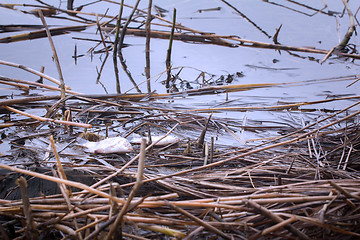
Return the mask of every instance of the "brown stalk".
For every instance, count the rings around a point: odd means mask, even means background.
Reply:
[[[54,139],[52,135],[49,136],[52,149],[54,153],[55,158],[57,163],[58,173],[60,177],[61,178],[65,180],[67,180],[67,178],[62,166],[62,163],[61,162],[56,148]]]
[[[65,184],[59,183],[59,187],[64,199],[67,206],[67,209],[69,213],[74,213],[72,204],[71,203],[69,196],[70,193],[71,195],[71,191],[70,190]],[[58,174],[53,168],[52,170],[54,177],[56,177],[60,176],[61,179],[64,179],[60,170],[58,168]],[[76,229],[78,229],[78,225],[77,218],[73,218],[72,221]],[[80,233],[77,233],[77,235],[78,239],[82,240],[82,237]],[[59,220],[64,218],[62,216]],[[57,152],[56,149],[55,151]]]
[[[219,125],[221,126],[231,135],[241,144],[243,145],[246,143],[238,137],[235,133],[224,124],[220,123]]]
[[[328,229],[343,234],[351,236],[356,236],[358,239],[360,236],[360,234],[359,234],[355,232],[351,232],[339,227],[337,227],[331,224],[326,224],[319,222],[320,221],[314,218],[299,216],[298,215],[296,216],[298,220],[318,226],[324,229]],[[281,215],[285,216],[290,218],[291,217],[295,215],[285,213],[281,213]]]
[[[112,174],[104,178],[93,185],[90,187],[94,188],[97,187],[103,183],[109,180],[122,172],[140,157],[140,154],[137,155],[123,166],[123,167]],[[171,133],[171,132],[175,130],[176,126],[177,128],[179,124],[176,124],[173,128],[168,131],[164,136],[157,141],[152,143],[151,145],[147,146],[145,150],[147,151],[153,147],[156,144]],[[144,181],[145,183],[145,180]]]
[[[152,18],[151,14],[152,4],[152,0],[149,0],[148,7],[147,17],[146,22],[145,28],[146,34],[146,41],[145,54],[146,64],[145,71],[145,75],[147,79],[147,85],[148,93],[151,93],[151,87],[150,80],[151,76],[150,71],[150,40],[151,22]]]
[[[321,64],[322,64],[331,56],[334,51],[335,51],[336,47],[333,47],[326,55],[320,63]]]
[[[176,20],[176,10],[174,7],[173,14],[173,21],[170,36],[169,42],[169,46],[167,51],[166,64],[167,75],[166,84],[166,88],[168,89],[170,88],[171,70],[171,55],[173,42],[174,32]]]
[[[16,87],[28,92],[30,88],[29,86],[23,84],[8,82],[9,81],[0,80],[0,84],[3,84]],[[2,78],[0,75],[0,79]]]
[[[280,217],[264,207],[261,206],[257,203],[252,200],[248,199],[250,200],[244,200],[245,205],[247,205],[253,208],[268,218],[269,218],[275,222],[280,223],[282,223],[284,220]],[[304,239],[309,240],[310,238],[300,231],[293,226],[289,224],[284,226],[284,227],[292,233],[301,239]]]
[[[29,200],[27,189],[28,186],[25,178],[21,176],[21,177],[17,179],[16,183],[19,185],[21,192],[23,206],[23,210],[26,221],[26,225],[25,232],[28,239],[32,239],[37,240],[38,238],[38,233],[36,230],[36,225],[33,218],[32,209]]]
[[[77,232],[82,232],[80,231],[88,230],[93,227],[102,222],[106,221],[107,219],[107,217],[102,217],[104,218],[98,218],[94,221],[78,229],[77,228]],[[90,235],[91,234],[86,234],[88,235],[84,238],[87,239],[88,239]],[[91,232],[93,233],[96,231]]]
[[[27,175],[33,176],[39,178],[54,182],[66,184],[66,185],[85,190],[96,195],[101,196],[105,198],[107,198],[117,202],[121,204],[125,204],[125,201],[116,197],[116,198],[108,194],[88,186],[84,184],[68,180],[66,180],[54,177],[39,173],[10,166],[4,164],[0,164],[0,168],[6,169],[12,171]]]
[[[55,224],[54,227],[62,232],[66,233],[66,234],[70,235],[71,238],[76,238],[77,236],[76,232],[71,228],[65,225],[61,224]]]
[[[129,25],[134,14],[137,9],[137,7],[140,2],[140,0],[137,0],[133,9],[124,25],[122,29],[121,34],[119,38],[118,50],[117,54],[120,60],[120,62],[124,71],[127,75],[129,79],[132,83],[137,91],[137,92],[141,93],[141,91],[133,78],[125,62],[125,60],[122,53],[123,44],[126,32],[127,32],[128,25]]]
[[[300,47],[290,46],[278,44],[274,44],[256,41],[251,40],[243,39],[237,36],[228,36],[212,34],[201,32],[195,32],[196,33],[201,33],[201,35],[192,35],[184,33],[174,33],[174,40],[190,41],[202,43],[212,44],[230,47],[247,47],[269,49],[280,50],[311,53],[320,54],[327,54],[330,52],[328,50]],[[172,32],[164,31],[155,31],[151,30],[150,34],[152,38],[168,39]],[[146,36],[145,30],[140,29],[128,29],[126,34],[131,34],[137,36]],[[337,52],[337,56],[347,57],[356,59],[360,59],[360,55],[356,54],[352,54]],[[234,42],[232,43],[224,40],[230,40]]]
[[[34,74],[44,78],[58,85],[61,85],[61,82],[60,82],[56,79],[46,75],[40,72],[30,68],[26,67],[26,66],[14,63],[1,60],[0,59],[0,64],[9,66],[19,68]],[[70,89],[69,87],[65,86],[66,89]]]
[[[116,31],[114,43],[113,52],[113,60],[116,84],[116,90],[119,95],[121,92],[119,74],[119,72],[117,64],[118,46],[119,44],[119,36],[121,25],[121,20],[123,9],[124,4],[124,0],[121,0],[121,3],[118,18],[117,16]]]
[[[337,184],[333,181],[328,181],[330,185],[340,192],[341,193],[347,198],[354,198],[359,201],[360,201],[360,197],[356,195],[350,193]]]
[[[167,202],[168,207],[169,206],[180,213],[194,221],[198,224],[202,226],[206,229],[220,236],[225,239],[232,239],[232,237],[226,234],[215,227],[207,223],[192,214],[177,206],[169,202]]]
[[[293,217],[288,218],[288,219],[281,222],[277,224],[273,225],[273,226],[263,230],[260,234],[262,236],[266,235],[277,230],[278,229],[286,226],[298,220],[297,219],[294,215]]]
[[[109,240],[113,238],[116,239],[122,238],[121,233],[121,229],[123,228],[119,225],[123,223],[123,217],[129,209],[127,208],[131,205],[130,204],[136,193],[139,189],[143,183],[144,168],[146,149],[146,139],[143,138],[141,142],[140,153],[138,165],[137,177],[136,182],[127,200],[123,206],[120,212],[117,216],[114,223],[113,223],[107,236],[107,237],[104,239]]]
[[[46,22],[41,9],[39,9],[38,12],[38,14],[45,28],[47,36],[53,52],[53,55],[56,65],[59,76],[61,93],[61,98],[65,98],[65,84],[61,68],[60,63],[56,50],[55,46],[52,39],[51,34],[49,30]]]
[[[209,123],[213,113],[211,113],[207,119],[205,123],[205,125],[199,137],[198,143],[198,147],[202,147],[204,143],[205,139],[205,137],[208,127]]]
[[[17,113],[31,118],[39,121],[46,122],[51,122],[73,126],[87,128],[91,128],[92,126],[91,124],[87,124],[72,122],[67,121],[59,120],[48,118],[37,116],[27,113],[24,112],[8,106],[1,106],[4,108],[15,113]]]
[[[140,224],[142,223],[138,224],[137,225],[137,226],[143,229],[152,230],[150,231],[162,233],[169,236],[175,237],[175,239],[184,239],[182,238],[186,235],[183,232],[169,228],[170,227],[164,227],[156,225]]]
[[[136,93],[128,94],[101,94],[97,95],[91,94],[78,94],[73,96],[80,99],[87,98],[87,101],[100,101],[96,99],[114,99],[133,100],[137,100],[142,99],[148,97],[157,99],[180,96],[183,96],[184,92],[180,92],[176,93],[165,93],[159,94],[155,93],[147,94],[134,94]],[[190,96],[196,95],[211,94],[217,91],[232,92],[255,89],[260,88],[269,87],[286,84],[284,83],[269,83],[267,84],[243,84],[222,86],[218,86],[206,87],[199,89],[194,89],[188,90],[186,94]],[[360,96],[351,96],[349,97],[342,97],[323,100],[306,102],[289,104],[280,105],[265,107],[243,107],[217,108],[199,109],[185,110],[188,111],[194,111],[219,110],[262,110],[281,109],[297,107],[305,105],[309,105],[329,102],[341,100],[359,99]],[[58,99],[58,96],[44,96],[40,97],[30,97],[7,100],[0,101],[0,106],[5,105],[9,105],[13,103],[26,103],[36,101],[41,101],[45,100]],[[153,107],[149,107],[133,106],[132,108],[146,109],[150,109],[154,110],[157,109],[169,112],[176,112],[172,109],[166,109]],[[123,106],[114,102],[106,102],[109,104],[116,106]],[[184,110],[180,110],[180,112],[184,112]],[[295,85],[295,82],[291,83]],[[76,94],[72,92],[71,94]]]
[[[101,82],[100,81],[101,74],[103,70],[108,57],[109,57],[109,51],[106,45],[105,41],[100,24],[98,18],[98,14],[96,14],[96,21],[99,33],[101,38],[101,42],[103,43],[106,54],[105,58],[102,63],[99,72],[98,70],[98,74],[96,82],[97,84]],[[106,89],[103,84],[101,84],[103,87],[106,93],[108,93]]]
[[[131,239],[142,240],[151,240],[148,238],[142,237],[131,234],[124,232],[122,233],[124,237],[127,237]]]
[[[194,236],[200,232],[201,232],[205,229],[203,228],[205,227],[201,226],[197,228],[191,232],[185,237],[184,236],[183,240],[190,240],[194,238]]]
[[[39,31],[34,31],[26,33],[18,34],[13,36],[2,38],[0,38],[0,43],[8,43],[20,41],[29,40],[47,37],[47,34],[45,30],[37,30]],[[52,36],[61,35],[66,34],[71,31],[82,31],[86,29],[88,27],[94,25],[92,24],[88,24],[90,25],[70,26],[49,29],[50,32]]]
[[[348,13],[350,21],[350,25],[347,32],[342,40],[335,48],[338,51],[342,52],[345,50],[346,46],[350,40],[351,37],[355,30],[355,24],[354,17],[348,5],[348,3],[346,0],[342,0],[343,3]]]
[[[329,201],[323,205],[323,206],[319,213],[319,218],[320,222],[324,223],[324,220],[326,212],[328,208],[336,199],[337,198],[333,198],[333,200]],[[331,192],[330,190],[329,196],[332,196],[333,194],[332,190]]]
[[[57,87],[52,86],[40,83],[17,79],[9,78],[1,76],[0,75],[0,80],[4,83],[2,84],[7,84],[11,85],[12,84],[8,82],[14,82],[24,84],[30,85],[28,86],[24,86],[28,91],[30,88],[29,86],[34,86],[43,88],[51,90],[60,91],[61,91],[61,89]],[[76,92],[74,92],[70,90],[66,90],[66,93],[73,94],[79,94]],[[51,96],[47,96],[45,97],[49,97]]]
[[[242,157],[248,156],[252,154],[257,153],[273,148],[285,145],[299,141],[300,141],[306,140],[307,135],[308,136],[316,133],[323,129],[324,129],[350,118],[360,114],[360,111],[357,111],[353,113],[334,122],[332,122],[309,132],[300,135],[289,140],[283,142],[277,143],[260,148],[256,149],[250,149],[247,152],[222,160],[213,163],[209,163],[208,165],[185,170],[164,176],[158,177],[152,179],[146,180],[144,181],[153,181],[184,174],[187,173],[201,170],[212,167],[221,165],[227,162],[238,159]]]

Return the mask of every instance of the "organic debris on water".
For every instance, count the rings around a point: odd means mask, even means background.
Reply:
[[[83,5],[73,10],[72,1],[68,1],[68,9],[54,8],[37,1],[39,5],[0,4],[3,9],[39,16],[58,17],[84,24],[79,26],[55,27],[45,25],[1,26],[1,33],[33,29],[35,31],[0,38],[0,44],[43,38],[72,32],[95,28],[102,37],[96,44],[106,46],[96,53],[103,54],[114,51],[114,72],[118,71],[116,61],[119,60],[136,93],[121,93],[119,77],[116,82],[116,94],[82,94],[71,90],[61,81],[23,65],[0,60],[0,64],[20,69],[36,75],[40,80],[34,82],[0,76],[0,84],[6,84],[15,93],[4,95],[0,102],[1,122],[0,165],[0,239],[255,239],[360,239],[360,156],[359,95],[334,95],[311,101],[281,101],[275,96],[243,96],[237,99],[231,99],[230,93],[234,93],[296,86],[345,81],[351,81],[350,86],[357,83],[359,78],[355,75],[299,82],[242,84],[233,82],[245,76],[242,72],[222,75],[218,78],[204,71],[193,81],[181,79],[182,68],[171,68],[171,40],[216,45],[230,48],[248,47],[286,52],[301,58],[296,52],[326,55],[323,62],[333,54],[354,61],[360,57],[356,52],[345,52],[352,45],[348,43],[355,27],[347,1],[343,1],[352,23],[342,42],[332,50],[281,45],[278,41],[279,27],[273,39],[274,44],[248,40],[235,36],[225,36],[193,30],[176,23],[176,10],[172,22],[163,18],[169,12],[161,7],[155,6],[156,14],[151,14],[151,3],[148,12],[121,4],[130,8],[131,14],[126,21],[119,17],[82,12]],[[167,88],[165,93],[152,90],[148,83],[148,93],[142,93],[125,63],[121,50],[126,45],[121,42],[125,34],[146,37],[146,54],[150,53],[150,38],[171,39],[167,53],[166,77],[159,74]],[[220,1],[245,19],[261,34],[268,34],[227,1]],[[224,6],[198,9],[199,14],[224,10]],[[341,108],[327,108],[326,104],[339,102],[349,104]],[[321,9],[308,8],[316,14],[335,15]],[[199,96],[206,98],[206,104],[196,104]],[[114,42],[104,38],[105,33],[114,35]],[[166,28],[172,31],[152,30],[150,26]],[[225,99],[215,104],[211,101],[214,96]],[[266,69],[273,71],[293,70],[290,68]],[[233,112],[244,113],[242,118],[234,117]],[[98,69],[97,84],[101,75],[103,66]],[[149,84],[150,69],[146,69],[145,74]],[[56,52],[52,47],[54,61],[58,63]],[[248,65],[253,71],[263,66]],[[128,27],[130,23],[139,24],[138,28]],[[45,79],[57,86],[44,85]],[[74,56],[76,62],[79,56],[75,47]],[[264,4],[282,5],[264,0]],[[97,17],[91,21],[82,15]],[[162,23],[153,24],[154,18]],[[138,20],[146,16],[146,22]]]

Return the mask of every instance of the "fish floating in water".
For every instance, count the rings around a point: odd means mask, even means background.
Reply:
[[[122,137],[110,137],[112,138],[107,138],[101,141],[97,142],[86,142],[83,146],[88,148],[89,153],[100,153],[104,154],[113,153],[128,153],[133,151],[133,150],[132,146],[128,140]]]
[[[153,143],[158,141],[160,138],[161,140],[157,143],[154,145],[156,146],[165,146],[167,145],[176,143],[180,141],[180,139],[179,138],[175,136],[169,135],[164,138],[164,135],[161,135],[157,136],[151,136],[151,139]],[[135,144],[140,144],[141,142],[142,137],[135,137],[130,141]],[[148,138],[146,138],[147,142],[149,145]],[[161,139],[162,137],[163,139]]]

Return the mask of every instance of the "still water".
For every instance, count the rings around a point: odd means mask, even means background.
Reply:
[[[189,42],[173,41],[172,60],[173,74],[180,74],[177,82],[178,88],[185,91],[182,97],[171,101],[172,106],[184,109],[243,106],[269,106],[287,102],[297,102],[321,100],[337,96],[353,96],[359,93],[359,83],[346,87],[355,80],[360,68],[359,61],[331,56],[325,63],[319,64],[325,56],[320,54],[279,51],[267,49],[240,47],[233,48],[208,44],[196,44]],[[329,50],[339,43],[347,31],[349,24],[349,17],[342,2],[337,0],[290,1],[232,0],[227,1],[233,8],[219,0],[204,0],[194,1],[186,0],[174,1],[154,0],[153,4],[166,10],[164,17],[167,21],[172,21],[173,10],[177,10],[176,22],[195,30],[223,35],[233,35],[249,40],[269,43],[273,43],[272,38],[281,25],[278,37],[279,43],[289,46],[306,47]],[[96,83],[97,72],[105,58],[105,54],[88,54],[89,50],[97,45],[91,41],[80,40],[77,38],[101,39],[94,25],[84,31],[53,37],[66,84],[76,92],[103,94],[116,92],[113,62],[110,56],[105,65],[100,78],[102,85]],[[0,60],[18,63],[37,70],[44,66],[46,75],[58,78],[56,67],[52,58],[53,54],[47,38],[3,44],[0,44]],[[226,94],[214,94],[210,96],[186,96],[186,90],[190,88],[199,88],[204,83],[197,79],[201,73],[205,73],[207,84],[212,84],[223,77],[235,75],[233,82],[224,84],[267,83],[279,83],[300,82],[296,85],[264,88]],[[130,72],[142,91],[146,93],[145,60],[145,38],[127,35],[124,42],[131,45],[122,51]],[[151,39],[151,88],[158,93],[166,92],[164,84],[166,67],[165,62],[169,40]],[[263,122],[279,122],[293,114],[285,111],[279,113],[259,111],[240,112],[236,111],[220,111],[215,116],[242,121],[246,119]],[[27,24],[42,25],[41,20],[33,15],[24,13],[19,10],[29,11],[35,8],[16,6],[16,10],[0,7],[0,21],[2,25],[13,24]],[[99,1],[82,8],[81,12],[104,14],[116,17],[120,6],[107,1]],[[18,69],[0,65],[0,75],[7,77],[33,81],[38,77]],[[310,109],[342,109],[356,100],[348,100],[312,105]],[[136,92],[124,71],[120,70],[121,92]],[[59,18],[45,18],[49,26],[71,26],[79,23]],[[17,90],[1,84],[0,95],[18,94]],[[66,9],[66,1],[44,1],[61,9]],[[359,7],[359,2],[350,1],[349,6],[354,14]],[[352,47],[357,48],[359,44],[358,36],[354,35],[350,41]],[[142,1],[138,8],[146,11],[148,1]],[[1,38],[24,32],[0,33]],[[74,0],[74,7],[90,2]],[[153,26],[153,30],[169,30],[169,27]],[[1,3],[22,3],[25,1],[10,1],[2,0]],[[85,55],[74,60],[75,46],[78,54]],[[126,8],[122,16],[128,16],[132,9]],[[42,5],[36,1],[26,1],[26,4]],[[93,21],[96,16],[80,15]],[[68,15],[59,13],[56,17],[69,17]],[[140,23],[132,23],[129,27],[138,27]],[[169,104],[167,99],[157,104]],[[94,50],[100,50],[104,47],[100,45]],[[306,85],[302,82],[316,80]],[[155,19],[153,23],[165,23]],[[111,41],[114,41],[114,35],[109,35]],[[329,78],[335,79],[330,81],[320,80]],[[124,1],[132,5],[135,1]],[[342,80],[344,76],[351,76],[346,80]],[[140,16],[139,21],[145,20]]]

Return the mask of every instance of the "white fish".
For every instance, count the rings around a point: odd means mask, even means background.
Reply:
[[[155,146],[163,146],[179,142],[181,140],[178,137],[170,135],[168,135],[157,143],[156,142]],[[135,137],[130,141],[135,144],[140,144],[142,138],[138,137]],[[161,135],[157,136],[151,136],[151,139],[153,143],[157,141],[161,138],[165,136],[164,135]],[[147,144],[149,144],[148,139],[149,138],[145,138],[147,139]]]
[[[83,145],[83,146],[88,148],[89,152],[94,153],[101,153],[105,154],[110,153],[125,153],[132,152],[133,150],[132,146],[127,139],[126,139],[122,137],[114,137],[110,138],[107,138],[99,142],[88,142],[84,144]]]

